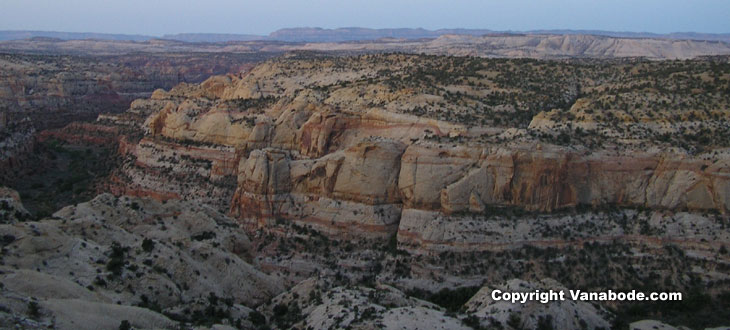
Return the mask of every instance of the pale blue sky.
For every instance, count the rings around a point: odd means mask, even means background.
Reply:
[[[420,27],[429,29],[448,28],[483,28],[495,30],[572,29],[591,29],[661,33],[686,31],[724,33],[730,33],[730,0],[565,0],[561,1],[537,0],[368,0],[279,0],[257,1],[209,0],[0,0],[0,30],[48,30],[74,32],[94,32],[160,35],[169,33],[201,32],[267,34],[279,28],[308,26],[330,28],[355,26],[377,28]]]

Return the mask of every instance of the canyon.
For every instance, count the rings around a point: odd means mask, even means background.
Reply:
[[[44,131],[32,134],[36,148],[56,152],[87,148],[88,159],[107,159],[111,165],[91,180],[92,197],[38,218],[22,206],[22,194],[4,190],[2,279],[4,303],[10,312],[0,311],[2,324],[93,328],[94,323],[73,324],[79,309],[88,308],[93,319],[111,311],[120,317],[104,321],[110,328],[128,320],[136,327],[172,327],[173,322],[202,326],[298,328],[541,328],[621,328],[666,325],[702,327],[723,326],[729,288],[730,134],[730,65],[727,56],[698,57],[682,45],[642,43],[642,51],[628,50],[627,40],[614,40],[619,46],[611,49],[595,44],[595,37],[544,37],[527,51],[520,36],[438,37],[438,51],[352,55],[294,52],[250,65],[189,73],[199,81],[171,82],[171,76],[148,85],[162,88],[134,100],[123,98],[126,111],[89,109],[96,121],[60,125],[29,118]],[[683,291],[689,298],[679,303],[574,303],[513,305],[491,300],[488,293],[495,289],[522,291],[553,289]],[[501,54],[519,59],[469,56],[457,43],[479,44],[470,38],[508,44]],[[57,111],[68,99],[43,103],[17,99],[8,103],[19,112],[40,109],[39,114]],[[25,319],[20,311],[34,302],[39,316]],[[20,275],[39,279],[30,284],[17,280]],[[54,295],[41,289],[57,281]],[[578,54],[584,58],[544,59]],[[723,53],[712,47],[706,55]]]
[[[182,82],[199,82],[211,75],[247,70],[267,55],[244,55],[220,54],[213,56],[202,54],[141,54],[122,56],[100,56],[74,55],[65,56],[14,54],[1,54],[0,59],[0,162],[5,166],[21,167],[23,156],[33,152],[35,143],[34,138],[36,132],[62,127],[72,122],[94,120],[101,113],[121,112],[127,109],[132,101],[141,97],[147,97],[155,88],[170,88]]]

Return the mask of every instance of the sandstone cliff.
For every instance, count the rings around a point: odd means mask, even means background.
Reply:
[[[158,91],[153,97],[154,105],[143,127],[148,134],[131,153],[135,158],[126,171],[131,186],[174,196],[194,196],[194,192],[168,188],[152,188],[156,183],[132,175],[136,168],[154,169],[167,175],[193,175],[214,183],[225,177],[237,176],[236,188],[230,203],[218,202],[246,223],[262,225],[276,219],[287,219],[332,232],[368,232],[385,236],[394,232],[403,212],[413,209],[447,214],[488,214],[494,208],[514,207],[528,211],[549,212],[573,207],[614,205],[620,207],[727,212],[730,208],[729,160],[722,149],[696,156],[681,150],[667,150],[659,147],[640,150],[629,145],[616,145],[626,151],[618,153],[613,149],[555,145],[544,141],[545,129],[529,128],[521,133],[498,127],[475,127],[453,118],[442,120],[418,117],[398,109],[397,104],[415,104],[429,95],[418,89],[370,94],[367,90],[378,83],[367,84],[363,99],[352,94],[357,88],[356,77],[368,75],[389,59],[407,63],[419,60],[411,57],[390,56],[369,65],[370,58],[343,66],[342,60],[276,61],[258,67],[242,77],[228,76],[211,78],[199,86],[183,85],[168,92]],[[323,93],[316,87],[305,87],[304,82],[318,86],[332,86],[337,71],[340,84]],[[166,161],[167,157],[182,154],[182,163]],[[464,111],[458,103],[441,107]],[[497,140],[483,140],[484,134],[498,136]],[[657,143],[645,137],[642,143]]]

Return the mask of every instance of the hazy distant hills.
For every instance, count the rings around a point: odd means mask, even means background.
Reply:
[[[484,29],[448,29],[430,30],[419,28],[374,29],[367,28],[351,27],[332,29],[301,27],[281,29],[266,35],[205,33],[193,33],[171,34],[161,36],[94,33],[59,32],[45,31],[0,31],[0,41],[27,39],[37,37],[54,38],[64,40],[99,39],[104,40],[143,41],[154,39],[165,39],[189,42],[211,42],[248,41],[260,40],[269,41],[302,42],[340,42],[374,40],[386,38],[409,39],[435,38],[445,35],[466,35],[475,36],[497,34],[547,34],[570,35],[592,35],[628,38],[682,39],[730,42],[730,32],[721,34],[686,32],[662,34],[639,32],[622,32],[591,30],[545,30],[523,31],[496,31]]]
[[[161,38],[189,42],[213,42],[262,40],[269,41],[300,42],[341,42],[374,40],[386,38],[409,39],[436,38],[443,35],[454,34],[475,36],[494,33],[494,31],[483,29],[451,29],[429,30],[418,28],[376,29],[353,27],[331,29],[302,27],[303,28],[284,28],[271,33],[267,36],[261,35],[231,34],[205,34],[193,33],[165,35]]]
[[[725,42],[730,42],[730,33],[722,33],[718,34],[710,33],[684,32],[678,32],[665,34],[661,34],[644,32],[621,32],[594,30],[535,30],[528,33],[553,34],[563,35],[568,34],[604,36],[622,38],[650,38],[665,39],[688,40],[720,41]]]
[[[451,29],[429,30],[419,28],[415,29],[410,28],[390,29],[375,29],[352,27],[346,28],[329,29],[317,28],[289,28],[277,30],[268,36],[269,39],[293,42],[336,42],[351,41],[372,40],[384,38],[410,39],[433,38],[448,34],[471,35],[481,35],[494,33],[494,31],[482,29]]]
[[[47,31],[0,31],[0,41],[29,39],[41,37],[44,38],[52,38],[64,40],[98,39],[104,40],[137,41],[144,41],[156,38],[156,37],[142,35],[120,34],[92,33],[61,32]]]
[[[687,32],[664,34],[637,32],[623,32],[592,30],[544,30],[522,31],[499,31],[484,29],[445,29],[433,30],[404,28],[398,29],[375,29],[351,27],[349,28],[326,29],[318,28],[292,28],[280,29],[268,35],[267,39],[274,40],[296,42],[336,42],[370,40],[385,38],[410,39],[435,38],[445,35],[468,35],[475,36],[499,34],[546,34],[569,35],[589,35],[606,36],[622,38],[648,38],[671,39],[682,39],[730,42],[730,33],[720,34]]]
[[[206,42],[211,43],[235,41],[244,41],[267,40],[267,36],[244,34],[229,34],[207,33],[182,33],[180,34],[168,34],[161,37],[162,39],[173,40],[188,42]]]
[[[158,39],[143,41],[128,41],[89,39],[81,40],[65,40],[43,37],[22,40],[0,41],[0,53],[102,55],[116,55],[136,53],[236,53],[240,54],[267,53],[271,54],[298,51],[338,54],[356,54],[390,52],[400,52],[422,54],[487,57],[524,58],[565,58],[569,57],[600,58],[641,57],[655,59],[686,59],[701,56],[730,55],[730,43],[717,41],[646,38],[625,38],[604,36],[573,34],[492,34],[476,36],[447,34],[436,38],[407,39],[403,38],[383,38],[375,40],[366,40],[339,42],[291,42],[272,40],[237,41],[217,42],[188,42]]]

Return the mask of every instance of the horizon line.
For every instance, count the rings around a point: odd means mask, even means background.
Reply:
[[[359,26],[345,26],[334,28],[329,28],[313,26],[296,26],[292,27],[285,27],[279,28],[266,34],[262,34],[238,32],[178,32],[159,34],[145,34],[122,32],[106,32],[82,31],[58,30],[28,29],[0,29],[0,32],[20,32],[53,33],[91,34],[108,35],[118,35],[142,37],[152,37],[161,38],[167,36],[182,35],[189,34],[193,35],[197,34],[250,36],[267,37],[276,32],[284,30],[309,29],[316,29],[326,31],[334,31],[344,29],[385,30],[421,30],[429,32],[437,32],[445,30],[455,30],[476,31],[483,30],[498,33],[520,33],[551,32],[561,34],[558,32],[583,32],[589,35],[591,32],[610,33],[644,34],[663,35],[686,34],[726,35],[730,35],[730,32],[675,31],[671,32],[660,32],[621,30],[587,29],[561,28],[546,28],[526,30],[495,30],[487,28],[444,27],[436,29],[429,29],[421,27],[397,27],[375,28]]]

